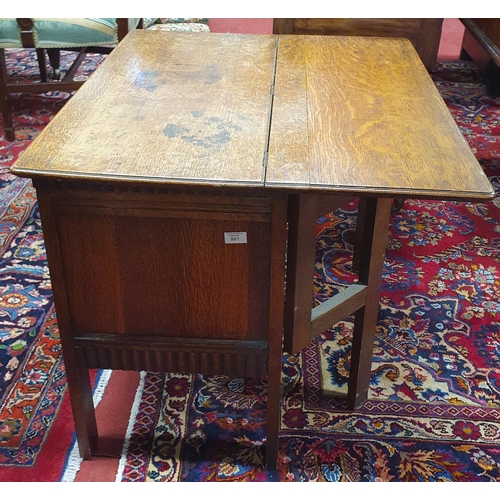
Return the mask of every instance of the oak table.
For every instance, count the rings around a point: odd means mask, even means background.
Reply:
[[[89,368],[185,372],[237,376],[268,376],[267,437],[267,466],[276,467],[280,418],[281,352],[295,353],[342,318],[356,313],[348,393],[349,408],[356,408],[366,400],[379,300],[380,286],[392,197],[474,201],[493,198],[492,188],[454,122],[410,42],[403,39],[281,35],[248,35],[134,31],[126,37],[15,163],[12,173],[32,178],[37,192],[80,454],[87,459],[97,450],[97,432],[88,372]],[[359,271],[359,281],[315,308],[312,292],[316,218],[344,202],[347,197],[360,197],[355,264]]]

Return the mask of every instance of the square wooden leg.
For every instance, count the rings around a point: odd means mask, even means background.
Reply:
[[[350,409],[355,409],[365,402],[367,397],[370,377],[373,348],[379,308],[380,290],[387,240],[390,214],[392,203],[391,199],[384,199],[370,198],[363,202],[364,216],[363,230],[360,235],[359,248],[357,255],[359,260],[359,283],[366,285],[366,299],[365,306],[356,310],[348,387],[348,404]]]
[[[273,470],[277,468],[277,464],[279,452],[279,432],[281,421],[281,401],[282,397],[281,384],[283,341],[284,288],[285,282],[285,260],[287,232],[286,227],[286,199],[277,196],[273,201],[273,208],[271,226],[272,241],[271,246],[270,277],[271,275],[269,310],[268,355],[268,391],[266,429],[266,464],[268,469]]]
[[[69,356],[65,356],[65,364],[73,416],[74,418],[75,430],[80,456],[84,459],[89,459],[97,453],[98,438],[98,434],[89,373],[87,367],[71,366],[66,361]]]
[[[348,384],[348,404],[351,409],[357,408],[366,400],[371,370],[371,360],[379,307],[380,286],[383,269],[392,199],[364,198],[360,199],[353,264],[358,272],[359,281],[318,306],[313,307],[313,278],[316,238],[316,220],[318,208],[324,206],[319,195],[290,195],[288,215],[289,229],[287,264],[287,284],[285,310],[285,351],[295,353],[308,345],[311,340],[350,314],[355,313],[355,321],[350,374]]]

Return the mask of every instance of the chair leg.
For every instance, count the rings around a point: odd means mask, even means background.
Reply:
[[[46,82],[47,80],[47,74],[45,60],[45,53],[44,49],[38,48],[40,49],[36,49],[36,51],[38,62],[40,74],[40,81],[42,82]]]
[[[396,211],[402,210],[405,200],[404,198],[395,198],[393,202],[393,206]]]
[[[5,137],[6,141],[12,142],[15,140],[15,136],[12,115],[9,97],[9,93],[7,87],[7,73],[4,49],[0,49],[0,111],[2,115],[4,127]]]
[[[64,82],[69,82],[73,81],[74,77],[82,63],[85,59],[87,55],[87,48],[83,47],[85,48],[81,48],[78,54],[70,67],[66,72],[64,78],[61,80]]]
[[[50,63],[53,69],[54,75],[54,79],[59,80],[60,78],[60,49],[52,48],[48,49],[47,50],[47,51]]]

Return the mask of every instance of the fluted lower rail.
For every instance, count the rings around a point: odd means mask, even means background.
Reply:
[[[141,338],[115,334],[93,334],[75,337],[74,342],[78,361],[81,366],[104,369],[190,373],[198,373],[208,375],[222,375],[248,377],[260,377],[267,375],[267,342],[259,341],[245,341],[210,339],[170,338],[152,336],[145,336]]]

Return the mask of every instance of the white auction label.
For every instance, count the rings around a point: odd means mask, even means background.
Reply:
[[[245,232],[225,232],[224,235],[224,240],[226,244],[243,244],[247,243],[247,233]]]

